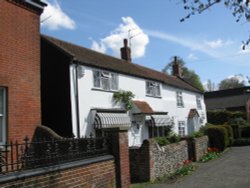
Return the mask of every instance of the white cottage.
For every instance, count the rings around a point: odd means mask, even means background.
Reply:
[[[49,126],[59,134],[66,137],[70,137],[74,135],[78,137],[87,136],[91,133],[97,136],[105,132],[105,129],[113,127],[129,127],[129,146],[140,146],[145,139],[158,136],[164,136],[167,125],[173,125],[173,131],[182,136],[187,135],[195,131],[199,130],[200,126],[206,124],[206,108],[204,103],[203,92],[192,86],[181,78],[181,70],[177,60],[173,67],[173,75],[169,75],[135,64],[131,62],[130,49],[127,45],[127,41],[124,39],[124,46],[121,50],[121,59],[116,58],[79,46],[47,36],[41,36],[42,57],[41,68],[42,102],[42,120],[43,124]],[[131,91],[135,96],[133,99],[133,108],[127,112],[120,103],[116,104],[113,99],[113,93],[121,90],[126,91]]]

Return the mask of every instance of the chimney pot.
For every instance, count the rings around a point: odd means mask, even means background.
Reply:
[[[125,46],[120,49],[121,53],[121,59],[125,60],[129,62],[131,62],[131,50],[129,46],[128,45],[128,40],[126,39],[123,40],[124,44],[124,45]]]
[[[182,77],[182,69],[177,57],[178,56],[174,56],[174,61],[172,67],[172,73],[175,77],[176,76]]]

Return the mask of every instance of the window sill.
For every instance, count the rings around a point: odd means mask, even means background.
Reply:
[[[158,98],[161,99],[163,97],[159,96],[146,95],[146,97]]]
[[[114,93],[118,91],[119,90],[106,90],[99,88],[93,88],[90,90],[97,91],[106,92],[110,93]]]
[[[185,106],[177,106],[177,108],[185,108]]]

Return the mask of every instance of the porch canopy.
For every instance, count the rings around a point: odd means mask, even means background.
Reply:
[[[94,128],[96,129],[115,128],[121,127],[126,128],[130,127],[131,125],[131,123],[130,118],[125,110],[117,109],[95,109],[96,114],[95,112]]]
[[[154,111],[152,107],[145,101],[139,101],[135,100],[134,102],[133,100],[134,107],[134,111],[133,115],[144,115],[146,120],[148,121],[148,125],[151,126],[159,127],[166,126],[171,126],[172,124],[172,120],[168,114],[168,112],[158,112]]]

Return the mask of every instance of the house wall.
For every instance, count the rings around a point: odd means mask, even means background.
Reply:
[[[191,108],[197,108],[196,99],[196,95],[200,95],[202,98],[202,110],[198,110],[199,114],[204,114],[205,117],[206,111],[203,98],[201,94],[188,91],[165,85],[163,87],[161,83],[161,98],[150,97],[146,96],[146,85],[144,79],[121,74],[120,73],[118,77],[119,83],[119,89],[132,91],[135,95],[134,100],[141,100],[145,101],[152,107],[154,111],[161,111],[168,112],[169,116],[174,118],[175,127],[174,125],[173,131],[178,132],[178,121],[184,121],[187,123],[188,114]],[[119,108],[119,105],[115,104],[112,100],[113,92],[108,92],[106,91],[93,89],[93,76],[92,67],[83,66],[84,71],[84,75],[78,79],[79,93],[79,103],[80,125],[80,131],[82,136],[88,135],[93,131],[93,127],[94,117],[90,113],[90,109],[95,108]],[[71,65],[70,70],[71,74],[71,96],[72,106],[73,128],[73,132],[76,133],[76,120],[75,111],[76,107],[75,92],[75,69],[76,65]],[[178,108],[176,104],[176,91],[180,91],[179,90],[183,92],[184,108]],[[147,132],[142,130],[138,130],[142,133],[142,139],[148,137]],[[133,145],[131,137],[131,131],[129,131],[129,146]],[[187,125],[185,131],[187,134]],[[141,127],[141,129],[145,129],[145,127]],[[204,122],[206,124],[206,118]]]
[[[36,125],[41,124],[40,109],[40,30],[40,21],[38,13],[22,7],[6,0],[1,0],[0,5],[1,9],[0,14],[0,79],[0,86],[7,88],[7,129],[8,131],[7,140],[22,140],[26,135],[32,137]]]

